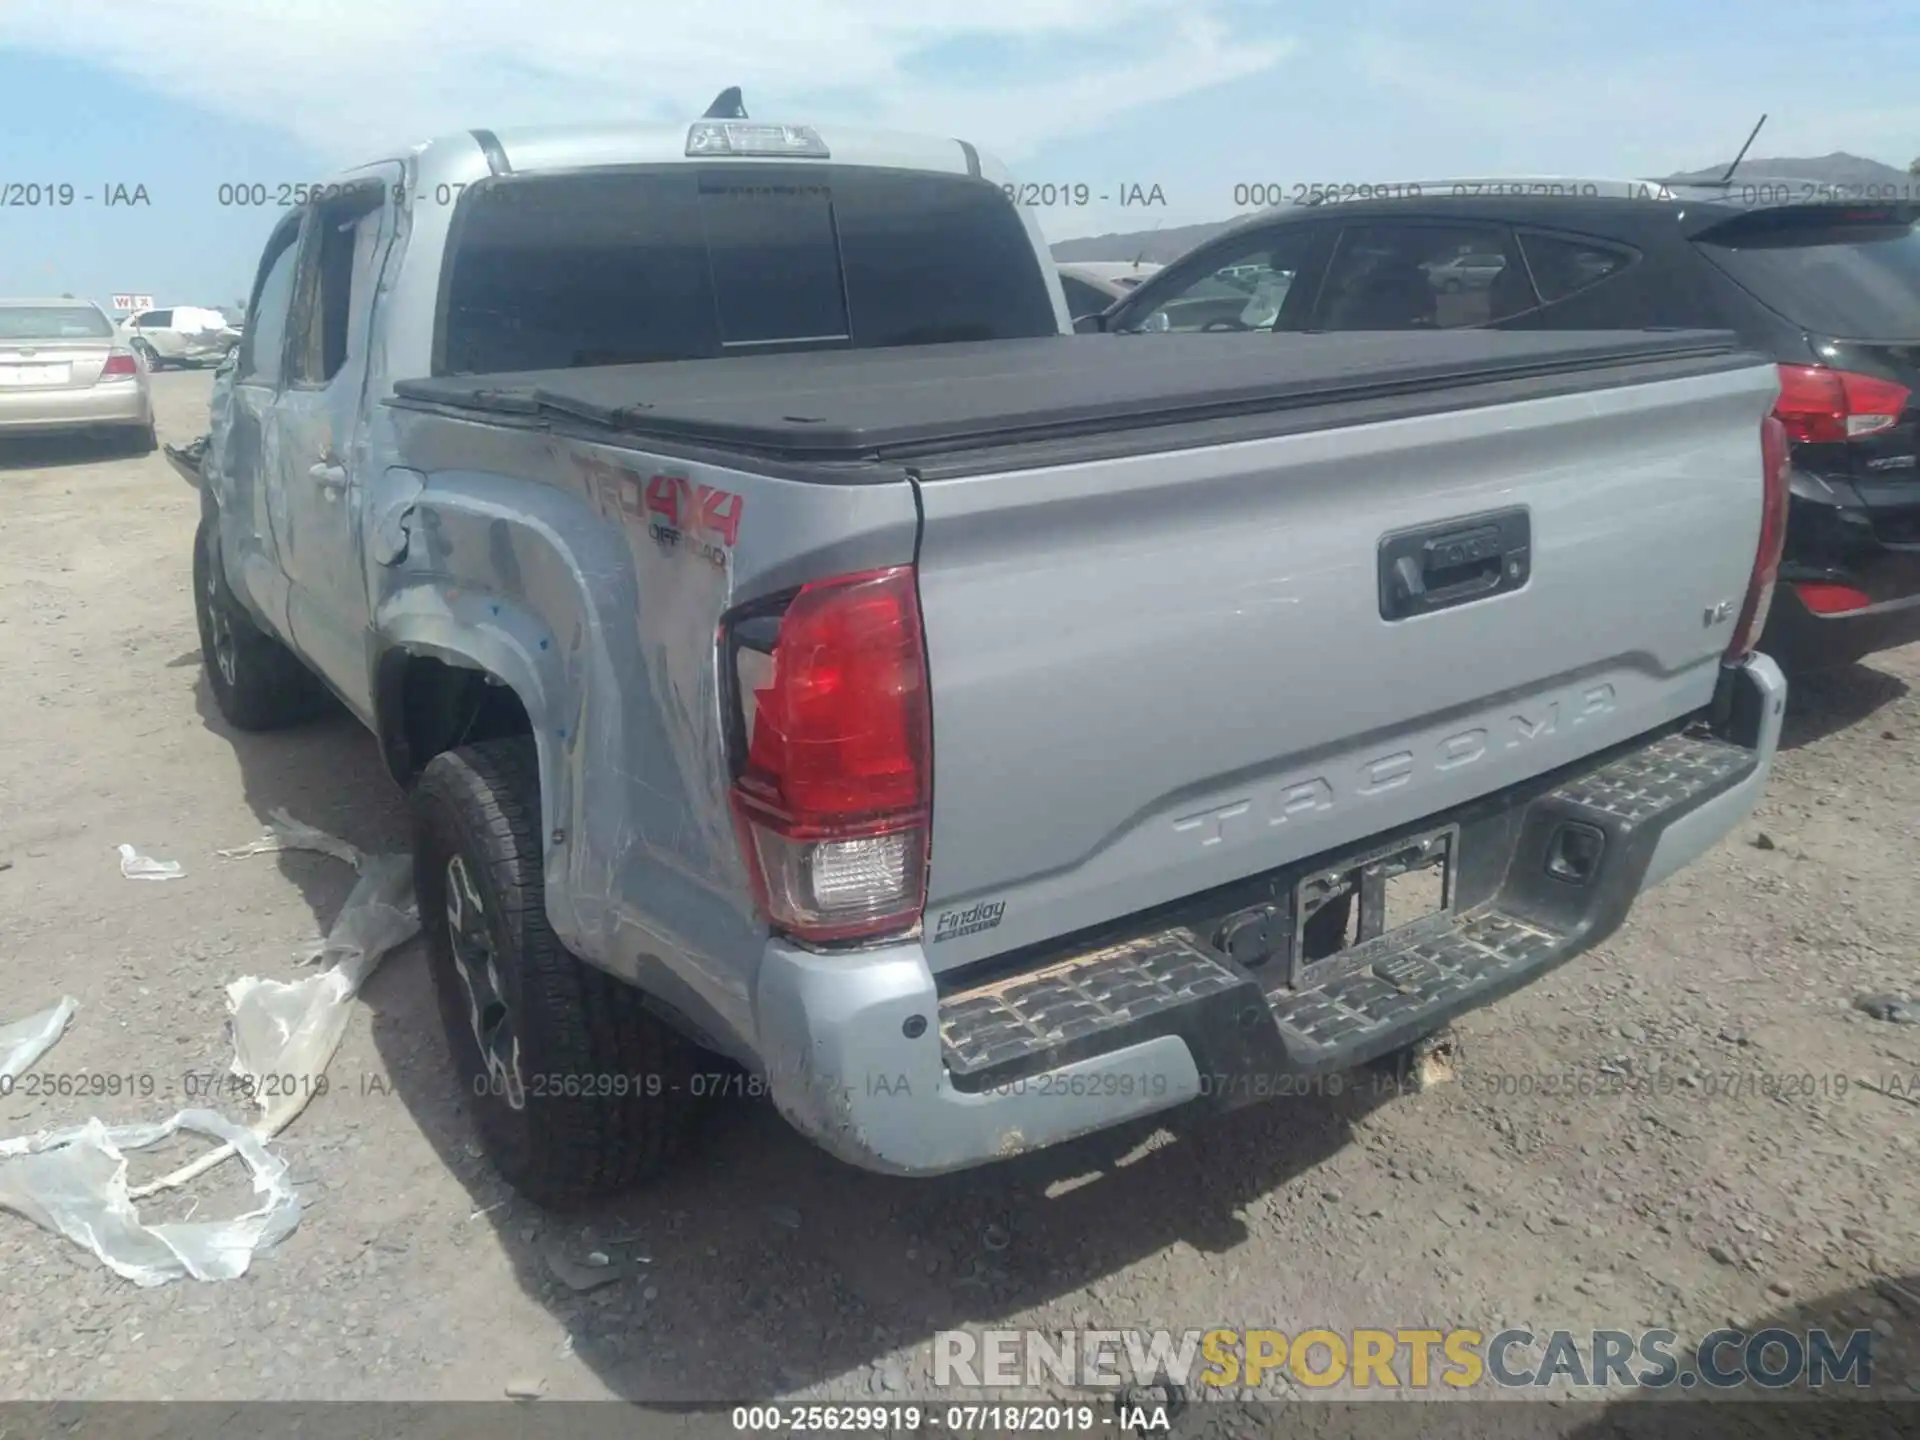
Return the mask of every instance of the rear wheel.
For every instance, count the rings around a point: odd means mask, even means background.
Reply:
[[[127,431],[124,437],[125,447],[130,454],[141,456],[153,453],[158,447],[157,433],[153,424],[150,420],[145,426]]]
[[[439,1005],[458,1079],[490,1161],[513,1188],[544,1206],[566,1208],[623,1190],[664,1168],[685,1141],[693,1114],[689,1082],[698,1051],[642,1006],[640,993],[568,953],[552,930],[545,909],[538,774],[534,741],[523,737],[479,743],[438,755],[428,764],[413,792],[415,887]]]
[[[196,616],[207,683],[222,716],[239,730],[264,731],[286,727],[312,718],[324,709],[328,696],[320,682],[288,648],[260,629],[229,588],[219,565],[214,561],[204,520],[196,533],[192,563]]]

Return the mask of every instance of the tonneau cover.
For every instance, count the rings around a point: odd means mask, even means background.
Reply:
[[[399,381],[395,403],[587,422],[638,438],[687,441],[801,461],[865,460],[925,449],[1008,444],[1098,428],[1127,429],[1636,365],[1644,362],[1726,356],[1728,369],[1743,361],[1737,339],[1724,332],[1511,332],[1457,330],[1427,333],[1393,332],[1088,335],[854,351],[828,351]]]

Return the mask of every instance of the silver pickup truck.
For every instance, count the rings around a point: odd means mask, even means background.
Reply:
[[[1597,944],[1642,891],[1713,846],[1761,795],[1779,733],[1784,681],[1751,647],[1769,603],[1787,492],[1773,368],[1714,333],[1075,337],[1039,231],[1003,194],[998,168],[965,144],[709,120],[663,132],[462,136],[353,173],[280,224],[262,257],[241,354],[217,386],[193,566],[208,686],[233,725],[261,730],[311,717],[331,693],[369,727],[414,809],[417,888],[450,1043],[492,1160],[526,1194],[559,1205],[624,1185],[667,1159],[712,1094],[766,1093],[799,1130],[854,1164],[905,1175],[954,1170],[1188,1103],[1231,1108],[1392,1054]]]

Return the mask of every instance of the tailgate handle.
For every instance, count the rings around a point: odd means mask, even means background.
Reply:
[[[1526,507],[1511,507],[1387,534],[1379,543],[1379,601],[1382,620],[1395,621],[1498,595],[1525,585],[1530,572],[1530,516]]]

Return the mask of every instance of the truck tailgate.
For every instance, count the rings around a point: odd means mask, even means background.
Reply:
[[[661,454],[766,475],[816,528],[752,520],[754,537],[786,560],[732,570],[734,605],[813,575],[819,533],[841,534],[870,497],[910,486],[921,510],[917,562],[932,707],[932,824],[924,939],[937,971],[1078,931],[1366,841],[1643,734],[1709,704],[1755,560],[1763,501],[1761,422],[1777,396],[1777,371],[1724,334],[1447,332],[1412,334],[1086,336],[769,356],[400,382],[400,404],[513,411]],[[1422,611],[1410,589],[1455,602]]]
[[[1117,453],[1098,436],[1054,441],[997,470],[978,452],[915,466],[923,518],[919,573],[933,703],[934,795],[926,937],[936,971],[1065,934],[1381,834],[1624,741],[1708,704],[1752,566],[1762,513],[1760,422],[1775,397],[1772,370],[1737,359],[1703,374],[1614,373],[1531,396],[1517,380],[1434,395],[1403,384],[1386,412],[1350,399],[1286,433],[1243,440],[1190,428],[1177,448]],[[1424,613],[1403,610],[1404,586],[1495,588]],[[1383,337],[1300,337],[1313,346]]]

